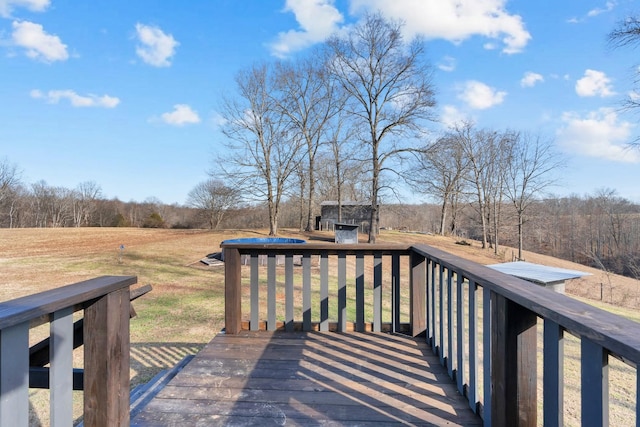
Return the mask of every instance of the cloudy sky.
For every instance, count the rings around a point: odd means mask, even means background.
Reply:
[[[439,122],[432,125],[434,134],[461,119],[471,119],[481,127],[518,130],[538,134],[553,141],[569,162],[555,193],[586,195],[608,187],[634,202],[640,202],[640,152],[626,148],[639,134],[638,115],[621,110],[622,101],[630,94],[640,61],[632,48],[612,49],[607,43],[607,33],[639,6],[632,0],[505,1],[499,0],[198,0],[183,2],[160,0],[96,0],[80,2],[69,0],[0,0],[0,157],[18,165],[27,184],[42,180],[51,185],[72,188],[87,180],[100,184],[106,197],[140,201],[153,197],[167,203],[185,203],[188,191],[206,178],[223,140],[218,128],[220,96],[233,90],[235,73],[260,60],[288,59],[325,40],[331,34],[356,23],[368,12],[379,10],[384,16],[404,21],[405,37],[423,37],[433,69]]]

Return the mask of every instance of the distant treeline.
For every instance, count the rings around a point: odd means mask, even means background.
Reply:
[[[527,250],[550,255],[640,279],[640,206],[616,195],[613,190],[601,190],[593,195],[549,198],[534,202],[523,225],[525,229],[523,246]],[[196,229],[211,228],[210,213],[206,209],[179,205],[167,205],[153,198],[142,202],[125,202],[101,197],[100,187],[92,183],[83,183],[74,190],[50,186],[40,181],[29,188],[17,186],[10,192],[4,192],[0,200],[0,228],[50,227],[120,227],[187,228]],[[434,204],[386,204],[382,203],[380,224],[384,228],[439,234],[441,229],[441,206]],[[269,228],[267,204],[240,204],[224,210],[217,228],[238,229]],[[517,221],[506,214],[498,223],[499,231],[491,230],[489,248],[509,259],[514,255],[505,252],[503,246],[517,247]],[[481,239],[482,228],[476,208],[470,202],[456,212],[454,234],[458,237],[468,239]],[[299,229],[305,226],[306,215],[304,203],[293,197],[283,203],[280,219],[281,227]],[[315,210],[320,215],[319,204]]]

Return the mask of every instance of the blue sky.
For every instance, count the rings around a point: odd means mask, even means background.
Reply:
[[[214,157],[224,145],[217,125],[221,94],[234,94],[234,74],[258,61],[292,57],[325,40],[332,32],[356,23],[365,13],[379,9],[386,17],[404,20],[406,37],[425,37],[428,57],[433,66],[438,115],[442,123],[433,124],[434,135],[448,123],[470,118],[480,126],[501,130],[508,128],[533,133],[553,141],[558,151],[565,155],[569,163],[553,193],[587,195],[604,188],[616,189],[619,195],[640,203],[640,151],[625,148],[639,133],[637,115],[620,111],[621,101],[632,91],[636,68],[640,63],[633,48],[612,50],[607,44],[607,35],[621,19],[639,9],[633,0],[504,1],[500,0],[197,0],[184,2],[165,0],[0,0],[0,158],[16,164],[23,172],[23,182],[45,181],[50,185],[72,188],[85,181],[96,181],[106,198],[141,201],[153,197],[167,203],[185,203],[188,192],[215,168]]]

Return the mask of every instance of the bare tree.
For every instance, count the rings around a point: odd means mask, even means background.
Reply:
[[[101,197],[102,189],[95,181],[88,181],[79,184],[73,194],[72,213],[74,223],[76,227],[91,225],[92,217],[97,208],[97,202]]]
[[[526,213],[532,203],[543,196],[545,191],[556,182],[556,177],[553,172],[563,166],[563,160],[558,153],[554,152],[552,144],[538,136],[522,134],[514,142],[510,162],[508,163],[507,176],[506,194],[516,211],[518,235],[518,258],[522,259],[523,241],[523,226]]]
[[[318,61],[315,56],[311,56],[294,63],[279,63],[276,72],[277,85],[281,95],[274,99],[277,106],[291,124],[291,131],[299,133],[305,146],[307,191],[306,196],[307,208],[305,230],[312,231],[314,218],[316,157],[325,137],[326,127],[329,122],[339,111],[342,105],[339,92],[333,84],[326,70],[324,63]]]
[[[349,95],[346,111],[361,131],[357,138],[370,149],[369,159],[371,170],[371,223],[368,242],[375,243],[379,225],[379,194],[381,186],[381,174],[385,163],[410,147],[399,144],[409,140],[409,132],[420,130],[424,120],[432,119],[432,112],[435,102],[430,70],[423,59],[424,45],[416,40],[405,44],[401,32],[401,24],[385,20],[380,14],[367,15],[362,23],[354,27],[343,37],[336,35],[329,39],[327,43],[330,55],[329,66],[330,72]]]
[[[15,196],[17,193],[18,188],[21,184],[21,172],[16,164],[12,163],[6,158],[0,161],[0,214],[7,215],[10,228],[13,225],[14,211],[16,204]]]
[[[224,184],[223,181],[216,179],[210,179],[196,185],[189,193],[187,199],[187,205],[199,210],[206,219],[210,229],[218,229],[226,213],[233,208],[237,208],[240,201],[240,195],[237,190]]]
[[[210,175],[220,175],[221,169],[227,179],[240,189],[247,195],[252,195],[255,199],[268,203],[270,235],[277,235],[280,204],[285,194],[287,183],[300,160],[299,148],[302,142],[300,135],[296,132],[291,132],[288,122],[281,109],[277,107],[276,97],[281,95],[275,87],[271,68],[264,63],[239,72],[236,76],[238,96],[234,98],[225,98],[221,114],[225,121],[221,131],[227,137],[226,146],[229,151],[220,156],[215,168],[210,171]]]
[[[634,47],[640,44],[640,17],[631,15],[621,21],[617,25],[608,35],[608,42],[613,48]],[[623,108],[631,110],[637,110],[640,106],[640,97],[637,88],[628,95],[623,102]],[[637,86],[640,82],[640,73],[636,64],[634,64],[636,74],[635,83]],[[640,137],[637,137],[633,142],[629,144],[632,147],[640,148]]]
[[[439,234],[446,234],[449,209],[454,210],[451,216],[455,218],[456,203],[462,191],[463,178],[468,166],[468,160],[463,154],[461,146],[456,140],[455,135],[447,134],[416,153],[405,173],[405,179],[413,189],[419,193],[428,195],[440,201],[440,219]],[[455,228],[455,221],[451,224]]]

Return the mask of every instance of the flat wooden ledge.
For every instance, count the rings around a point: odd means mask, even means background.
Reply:
[[[244,331],[236,335],[218,334],[132,421],[132,426],[193,425],[286,425],[397,425],[410,423],[414,425],[481,425],[483,421],[469,410],[467,401],[460,395],[429,347],[420,339],[383,333],[284,332]]]

